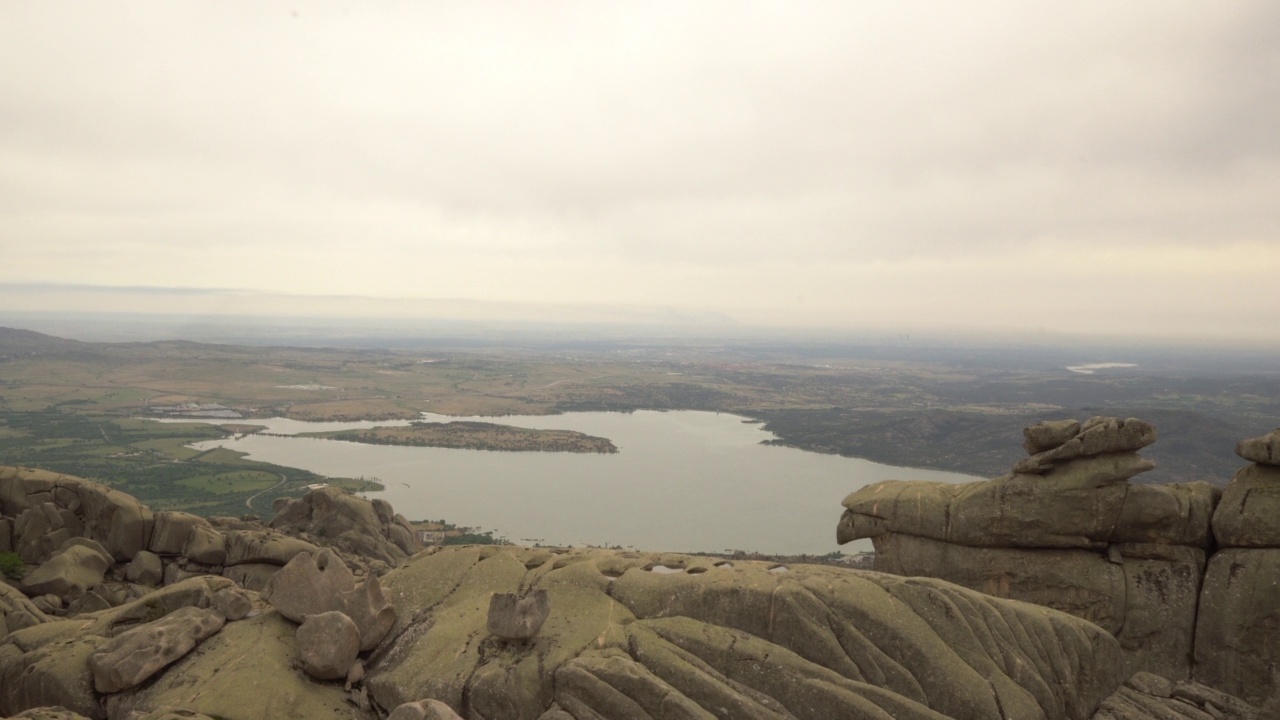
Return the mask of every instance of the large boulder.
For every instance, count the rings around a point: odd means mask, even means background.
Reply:
[[[203,518],[186,512],[167,511],[154,513],[154,523],[149,550],[158,555],[177,555],[182,553],[190,535],[197,526],[211,529],[210,524]]]
[[[208,577],[194,579],[155,591],[132,602],[71,620],[53,620],[12,632],[0,641],[0,716],[10,715],[32,708],[60,705],[95,720],[106,716],[94,688],[94,680],[88,657],[122,633],[141,624],[152,622],[183,608],[209,607],[216,592],[233,584],[224,579]]]
[[[1213,532],[1219,544],[1226,547],[1280,547],[1280,467],[1268,465],[1252,464],[1240,469],[1224,490],[1212,519]]]
[[[260,530],[235,530],[224,533],[227,539],[227,552],[225,565],[230,566],[254,563],[284,566],[297,555],[304,552],[316,553],[319,549],[311,543],[277,532]]]
[[[275,612],[268,612],[227,624],[222,630],[202,642],[195,652],[191,652],[139,687],[107,696],[106,707],[111,718],[127,718],[134,712],[139,717],[166,717],[160,712],[166,708],[183,708],[190,713],[226,720],[276,720],[280,718],[307,718],[311,720],[375,720],[378,716],[372,709],[351,705],[341,683],[320,683],[306,674],[297,664],[296,626]]]
[[[112,557],[96,543],[90,544],[70,539],[51,557],[37,568],[24,576],[20,583],[20,589],[30,597],[48,594],[64,597],[80,595],[93,587],[102,583],[106,572],[113,565]]]
[[[270,522],[271,527],[293,535],[304,536],[320,545],[333,547],[362,557],[379,560],[391,566],[403,563],[408,556],[422,549],[415,539],[411,528],[403,517],[396,515],[384,500],[367,501],[334,486],[311,490],[301,498],[284,502]]]
[[[747,561],[717,564],[706,558],[590,550],[555,553],[544,549],[472,547],[419,555],[383,578],[394,603],[405,610],[369,666],[365,682],[379,706],[394,707],[432,697],[466,717],[513,718],[685,717],[800,718],[867,717],[927,720],[1004,717],[1087,718],[1120,681],[1121,653],[1117,640],[1096,625],[1056,611],[994,598],[939,581],[815,566],[784,567]],[[539,633],[526,645],[486,640],[489,598],[496,593],[523,593],[545,589],[551,610]],[[654,572],[660,565],[680,572]]]
[[[186,541],[181,550],[182,556],[196,563],[214,566],[220,566],[226,564],[227,556],[227,544],[225,536],[210,525],[197,525],[192,526],[187,535]]]
[[[1126,654],[1125,671],[1150,670],[1181,679],[1189,676],[1199,595],[1207,550],[1212,546],[1220,490],[1206,482],[1165,485],[1134,485],[1127,480],[1153,466],[1135,452],[1155,440],[1154,427],[1136,419],[1094,418],[1082,423],[1073,420],[1044,422],[1025,429],[1025,448],[1033,455],[1016,465],[1012,473],[990,480],[958,485],[894,480],[867,486],[849,495],[836,533],[839,543],[871,537],[876,549],[874,569],[901,575],[936,577],[993,595],[1042,604],[1096,622],[1117,636]]]
[[[323,680],[337,680],[346,678],[360,651],[360,632],[355,623],[343,613],[338,611],[330,611],[306,616],[298,629],[296,640],[302,668],[311,676]]]
[[[1195,652],[1195,680],[1256,703],[1280,692],[1276,674],[1280,671],[1280,646],[1277,642],[1277,632],[1280,627],[1280,549],[1262,548],[1229,548],[1218,551],[1210,560],[1204,580],[1196,629]]]
[[[1262,436],[1245,439],[1238,444],[1235,450],[1236,454],[1245,459],[1255,463],[1272,466],[1280,466],[1280,428]]]
[[[93,674],[95,689],[101,693],[112,693],[137,686],[165,667],[188,653],[200,642],[222,628],[227,619],[217,610],[187,607],[175,611],[157,620],[129,630],[117,636],[90,654],[88,664]]]
[[[300,624],[308,616],[333,611],[342,612],[354,622],[359,630],[361,651],[372,650],[384,638],[395,620],[395,609],[387,602],[377,577],[369,574],[358,586],[352,573],[335,553],[326,548],[313,558],[309,552],[297,556],[284,568],[273,576],[262,593],[262,597],[284,616]]]
[[[0,467],[0,515],[17,518],[13,543],[28,562],[39,562],[45,554],[69,537],[83,536],[101,543],[116,561],[127,562],[139,551],[148,549],[153,522],[152,511],[128,494],[88,480],[41,470],[13,467]],[[52,547],[39,548],[41,542],[52,542]]]

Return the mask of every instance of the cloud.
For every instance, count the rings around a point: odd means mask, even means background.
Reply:
[[[885,294],[938,264],[988,283],[1021,268],[1013,259],[1040,252],[1078,268],[1105,268],[1123,248],[1129,261],[1158,266],[1164,257],[1223,257],[1232,266],[1275,270],[1280,189],[1280,91],[1280,7],[1260,0],[1215,7],[1194,2],[974,3],[672,3],[306,4],[23,4],[0,7],[0,26],[17,29],[0,46],[0,62],[17,71],[0,76],[0,281],[237,287],[267,292],[469,297],[481,301],[648,303],[670,296],[691,307],[796,322],[849,317],[850,293],[813,293],[802,306],[790,301],[805,287],[865,284],[884,274]],[[885,316],[906,321],[927,310],[907,301],[886,304]],[[957,318],[1013,316],[962,310],[970,300],[952,295],[936,300],[958,306]],[[735,297],[743,287],[766,288],[763,304]],[[1177,316],[1157,313],[1142,322],[1176,329]],[[1202,281],[1178,272],[1182,287]]]

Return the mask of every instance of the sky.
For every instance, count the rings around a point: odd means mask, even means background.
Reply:
[[[468,308],[514,317],[621,317],[751,327],[1005,330],[1280,342],[1280,2],[854,2],[146,2],[76,3],[34,1],[0,3],[0,309],[412,316]]]

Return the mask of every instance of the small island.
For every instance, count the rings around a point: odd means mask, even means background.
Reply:
[[[614,453],[619,449],[608,439],[568,430],[530,429],[484,422],[466,421],[455,421],[446,423],[415,422],[407,426],[382,426],[365,429],[302,433],[298,436],[376,444],[500,451],[539,452]]]

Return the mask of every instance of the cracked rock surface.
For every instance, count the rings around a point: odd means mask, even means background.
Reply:
[[[391,602],[404,610],[388,638],[370,660],[365,682],[377,704],[388,709],[429,697],[444,702],[467,718],[660,718],[664,717],[978,719],[997,717],[1087,718],[1118,683],[1122,658],[1118,642],[1101,628],[1063,613],[990,597],[940,581],[812,566],[795,566],[781,574],[764,562],[715,563],[712,559],[665,554],[499,547],[463,547],[421,555],[383,578]],[[526,594],[535,588],[547,591],[551,611],[541,631],[525,645],[490,637],[487,628],[489,598],[495,593]],[[659,565],[679,572],[654,572]]]

